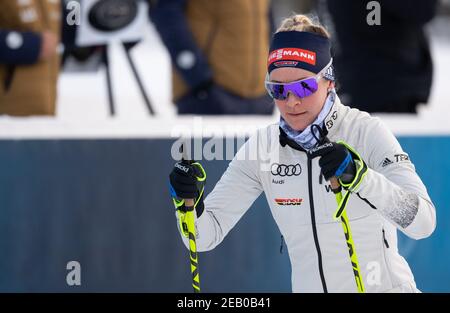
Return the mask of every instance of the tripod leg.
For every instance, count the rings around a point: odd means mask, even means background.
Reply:
[[[103,48],[102,55],[102,60],[105,65],[106,69],[106,77],[107,85],[108,99],[110,111],[110,115],[113,116],[115,115],[115,108],[114,99],[112,91],[112,86],[111,73],[109,65],[108,47],[103,45],[102,50]]]
[[[146,92],[138,72],[132,59],[130,53],[131,48],[135,46],[136,43],[123,43],[124,48],[126,53],[127,59],[131,68],[133,72],[133,74],[139,87],[141,94],[144,100],[149,112],[151,115],[155,115],[155,113],[152,106],[149,98]]]

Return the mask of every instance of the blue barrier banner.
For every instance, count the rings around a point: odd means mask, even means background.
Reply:
[[[436,208],[437,223],[436,230],[429,238],[417,241],[411,239],[399,232],[399,251],[405,257],[409,264],[415,277],[418,288],[424,292],[450,292],[450,268],[449,264],[450,256],[450,190],[448,182],[448,178],[450,175],[450,137],[438,136],[434,137],[428,136],[421,136],[417,137],[400,137],[398,138],[404,150],[409,154],[410,158],[415,165],[417,172],[423,181]]]
[[[174,163],[170,153],[173,139],[150,139],[50,140],[0,140],[0,292],[191,292],[191,281],[187,250],[182,243],[176,226],[175,213],[168,189],[168,175]],[[281,236],[262,195],[220,245],[213,251],[200,253],[200,266],[202,290],[206,292],[291,292],[290,266],[287,248],[280,254]],[[436,206],[438,227],[429,239],[415,241],[404,236],[399,236],[399,249],[411,266],[419,289],[426,292],[450,292],[450,276],[449,208],[450,198],[446,179],[450,173],[450,137],[399,137],[400,142],[414,163]],[[201,161],[208,173],[207,194],[223,174],[229,160]]]

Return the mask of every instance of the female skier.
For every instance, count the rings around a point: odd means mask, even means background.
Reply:
[[[436,222],[434,206],[411,161],[389,129],[377,118],[372,117],[367,113],[348,107],[341,103],[334,89],[334,75],[330,50],[330,37],[325,28],[304,15],[296,15],[284,20],[272,39],[268,60],[266,88],[281,113],[280,122],[261,129],[242,146],[213,190],[203,202],[204,172],[199,163],[176,163],[170,175],[171,192],[178,210],[178,219],[183,218],[186,208],[184,199],[195,199],[197,242],[197,251],[211,250],[219,244],[260,194],[264,192],[274,218],[286,242],[292,267],[292,292],[418,292],[412,272],[397,248],[397,229],[414,239],[426,238],[434,231]],[[182,236],[185,243],[189,247],[189,239]]]

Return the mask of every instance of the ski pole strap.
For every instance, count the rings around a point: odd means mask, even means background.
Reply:
[[[341,193],[341,195],[339,198],[338,203],[338,207],[335,213],[334,218],[338,220],[342,215],[346,207],[350,195],[350,191],[347,190],[344,195],[343,197]]]
[[[348,149],[352,156],[355,163],[356,169],[356,173],[354,178],[352,182],[346,184],[339,178],[339,183],[346,191],[344,195],[339,198],[341,198],[338,204],[338,207],[334,215],[334,219],[339,219],[345,209],[349,199],[351,193],[357,188],[358,188],[367,173],[368,167],[360,155],[350,145],[343,141],[339,141],[336,143],[344,145]]]
[[[206,180],[206,172],[203,167],[199,162],[194,162],[190,164],[193,165],[197,167],[200,171],[201,176],[196,176],[197,180],[197,181],[202,182]]]

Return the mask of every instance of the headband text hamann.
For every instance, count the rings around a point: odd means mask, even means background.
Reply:
[[[294,67],[307,70],[317,74],[321,70],[331,61],[330,40],[322,35],[307,32],[293,31],[274,33],[271,44],[270,51],[267,63],[268,73],[277,68],[284,67]]]

